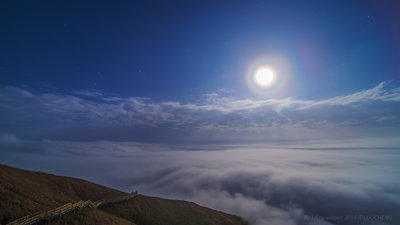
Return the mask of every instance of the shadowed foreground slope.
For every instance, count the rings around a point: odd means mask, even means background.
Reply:
[[[59,218],[52,220],[51,223],[53,225],[59,225],[63,224],[74,225],[78,225],[82,224],[89,225],[137,225],[134,223],[129,221],[107,213],[101,210],[92,208],[93,209],[85,209],[81,211],[71,214],[65,215]],[[48,223],[47,221],[43,221],[38,225],[47,225]]]
[[[139,194],[138,196],[128,201],[118,204],[112,205],[103,208],[104,211],[116,216],[129,220],[141,225],[166,225],[170,224],[179,225],[239,225],[245,224],[240,217],[228,214],[200,206],[194,203],[185,201],[171,200],[145,196]]]
[[[55,208],[67,203],[72,203],[81,200],[92,200],[92,201],[125,195],[126,193],[79,179],[53,175],[40,172],[34,172],[10,167],[4,165],[0,165],[0,224],[5,224],[19,218],[30,214]],[[51,221],[51,224],[100,224],[155,225],[174,224],[178,225],[182,224],[189,225],[242,225],[247,224],[239,217],[203,207],[191,202],[164,199],[140,195],[130,200],[119,203],[106,205],[100,209],[85,209],[68,214]]]
[[[124,195],[125,193],[79,179],[53,175],[40,172],[33,172],[2,165],[0,165],[0,223],[4,224],[11,221],[30,214],[42,211],[46,211],[70,202],[76,202],[80,200],[90,200],[94,201],[110,197]]]

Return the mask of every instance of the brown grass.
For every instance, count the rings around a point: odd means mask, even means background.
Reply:
[[[49,210],[60,206],[67,203],[72,203],[82,200],[90,200],[94,201],[102,199],[124,195],[125,193],[80,179],[66,177],[53,175],[40,172],[33,172],[19,169],[3,165],[0,165],[0,224],[5,224],[19,218],[36,212]],[[246,223],[239,217],[203,207],[191,202],[164,199],[139,195],[133,199],[120,203],[107,205],[100,209],[87,209],[68,214],[54,220],[50,221],[50,224],[109,224],[166,225],[245,225]]]
[[[45,220],[42,224],[46,224],[59,225],[63,224],[74,225],[79,225],[83,224],[88,225],[135,225],[135,224],[127,220],[109,214],[98,209],[84,209],[84,210],[71,214],[66,215],[62,217],[55,219],[49,222]]]
[[[46,211],[70,202],[75,202],[81,200],[90,200],[94,201],[105,198],[122,195],[125,193],[115,190],[79,179],[53,175],[40,172],[34,172],[18,169],[3,165],[0,165],[0,224],[5,224],[10,221],[40,211]]]
[[[240,217],[203,207],[191,202],[165,199],[140,195],[133,199],[122,203],[105,207],[103,210],[113,215],[123,218],[141,225],[168,225],[172,224],[177,225],[242,225],[246,224]]]

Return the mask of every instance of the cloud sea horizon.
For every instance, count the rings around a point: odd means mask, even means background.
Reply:
[[[400,30],[400,0],[308,1],[285,0],[185,1],[0,1],[0,163],[20,168],[80,178],[128,192],[137,190],[142,194],[190,201],[212,208],[240,216],[253,225],[400,225]]]
[[[188,200],[212,208],[239,215],[255,225],[304,224],[397,224],[400,207],[400,182],[395,178],[400,170],[399,138],[400,86],[394,82],[387,81],[369,89],[325,99],[303,100],[291,98],[273,99],[242,99],[231,96],[229,91],[221,90],[200,96],[197,102],[187,103],[169,101],[157,102],[149,98],[124,98],[94,90],[75,91],[70,93],[38,91],[16,87],[5,87],[0,89],[0,111],[2,117],[0,135],[0,162],[23,168],[82,178],[125,191],[139,190],[140,193],[168,198]],[[26,132],[28,127],[35,127],[35,132]]]

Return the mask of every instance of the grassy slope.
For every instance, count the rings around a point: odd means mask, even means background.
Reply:
[[[66,203],[82,200],[96,200],[124,195],[125,193],[79,179],[53,175],[40,172],[34,172],[18,169],[0,164],[0,224],[5,224],[11,221],[32,213],[49,210],[60,206]],[[214,210],[202,207],[194,203],[184,201],[170,200],[139,195],[133,199],[125,202],[109,205],[101,209],[87,209],[52,220],[51,224],[105,224],[172,225],[246,225],[241,218]]]
[[[133,199],[119,204],[107,206],[101,209],[109,213],[136,223],[142,225],[168,225],[172,224],[177,225],[242,225],[246,223],[239,217],[203,207],[191,202],[164,199],[139,195]]]
[[[60,225],[64,224],[73,225],[78,225],[82,224],[89,225],[136,225],[129,221],[107,213],[102,211],[98,209],[89,209],[89,208],[72,214],[68,214],[56,219],[52,220],[51,223],[53,225]],[[47,220],[42,222],[43,225],[48,224]]]
[[[35,212],[44,211],[60,206],[69,202],[75,202],[81,200],[97,200],[105,198],[123,195],[125,193],[115,190],[79,179],[52,175],[39,172],[34,172],[18,169],[3,165],[0,165],[0,225],[10,221]]]

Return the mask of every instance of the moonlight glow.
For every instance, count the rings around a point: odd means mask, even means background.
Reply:
[[[275,71],[271,68],[267,66],[262,66],[255,70],[255,71],[253,75],[253,79],[256,85],[260,87],[265,88],[270,87],[274,83],[276,76],[276,75]]]
[[[252,92],[256,95],[260,97],[270,97],[273,95],[278,95],[286,90],[285,88],[288,81],[290,77],[291,71],[289,62],[283,57],[278,55],[271,55],[269,56],[261,57],[254,60],[249,66],[246,75],[246,79],[247,85]]]
[[[255,75],[255,80],[259,85],[264,86],[269,85],[274,79],[274,72],[267,68],[262,68],[257,71]]]

